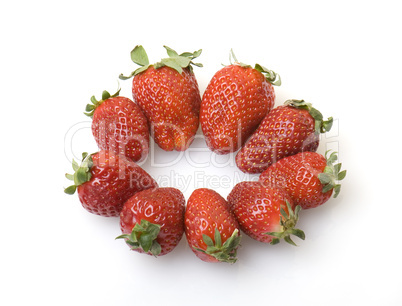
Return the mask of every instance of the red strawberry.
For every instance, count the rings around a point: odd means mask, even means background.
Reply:
[[[260,175],[259,180],[267,186],[276,186],[282,188],[289,194],[296,205],[300,205],[304,209],[313,208],[323,204],[330,198],[334,189],[334,198],[340,193],[340,185],[335,182],[343,179],[346,174],[346,170],[340,171],[341,167],[341,163],[333,165],[337,158],[336,152],[331,153],[329,157],[313,152],[303,152],[295,155],[284,158],[272,165]]]
[[[147,54],[142,46],[136,46],[131,53],[131,57],[134,63],[138,64],[143,67],[136,70],[128,77],[120,76],[123,80],[133,77],[133,82],[132,91],[134,100],[138,103],[147,118],[155,141],[163,150],[170,151],[174,150],[183,151],[189,147],[193,140],[199,125],[199,111],[201,100],[197,81],[190,65],[203,66],[197,63],[193,63],[192,60],[201,54],[201,50],[191,53],[187,52],[180,54],[170,48],[165,46],[170,58],[164,58],[158,63],[150,66]]]
[[[121,210],[124,204],[131,196],[140,191],[151,188],[157,187],[156,181],[144,170],[132,161],[121,155],[117,155],[109,151],[102,151],[92,154],[83,153],[83,158],[80,166],[73,160],[74,175],[66,174],[67,178],[74,181],[75,184],[65,189],[66,194],[74,194],[77,189],[78,195],[83,207],[91,213],[107,217],[119,216]]]
[[[238,224],[233,215],[230,211],[226,200],[216,192],[210,189],[202,188],[194,191],[188,200],[185,215],[185,231],[187,240],[192,251],[202,260],[208,262],[227,262],[232,263],[236,262],[237,249],[240,242],[240,234]]]
[[[303,231],[294,228],[297,222],[300,206],[294,207],[293,203],[288,194],[277,187],[267,188],[260,182],[241,182],[234,187],[228,197],[229,204],[240,226],[241,230],[254,239],[262,242],[274,244],[278,243],[282,237],[288,243],[295,245],[289,235],[294,235],[304,240],[305,236]]]
[[[119,96],[120,88],[114,95],[110,95],[106,90],[102,94],[102,99],[98,102],[94,96],[91,97],[92,104],[87,105],[85,114],[93,119],[92,124],[92,133],[100,149],[105,150],[112,151],[117,154],[122,154],[136,162],[142,160],[148,155],[149,141],[149,130],[146,118],[137,104],[125,97]]]
[[[173,188],[158,188],[141,191],[137,193],[128,200],[124,205],[120,215],[120,225],[123,234],[115,239],[123,238],[132,250],[150,255],[161,256],[170,252],[177,246],[183,235],[184,231],[184,223],[185,199],[180,190]]]
[[[236,63],[225,67],[218,71],[212,78],[203,95],[200,112],[200,121],[202,130],[209,148],[213,151],[219,154],[225,154],[236,151],[239,149],[258,126],[261,121],[274,106],[275,94],[274,89],[272,85],[280,85],[280,76],[258,64],[253,68],[251,66],[238,62],[231,50],[231,55],[234,59]]]
[[[319,144],[319,132],[323,133],[330,130],[333,120],[331,116],[327,121],[323,121],[323,117],[321,113],[310,105],[302,100],[287,100],[285,104],[274,109],[265,117],[256,131],[248,140],[244,146],[236,155],[236,163],[240,170],[247,173],[261,173],[271,165],[282,158],[304,151],[316,151]]]

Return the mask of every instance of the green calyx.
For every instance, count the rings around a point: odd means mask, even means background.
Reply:
[[[286,202],[289,213],[288,215],[285,210],[281,207],[280,211],[281,215],[280,220],[280,224],[283,230],[279,232],[268,232],[264,234],[274,237],[270,244],[274,245],[279,243],[282,238],[288,243],[292,245],[297,246],[296,245],[291,238],[290,235],[294,235],[303,240],[305,239],[305,235],[303,231],[295,228],[299,217],[299,213],[301,209],[301,206],[297,205],[294,211],[293,211],[289,202],[287,200]]]
[[[340,171],[342,163],[333,164],[338,159],[337,152],[333,152],[328,156],[329,151],[325,152],[325,157],[327,161],[327,165],[324,169],[324,172],[319,174],[318,177],[320,181],[323,186],[322,191],[323,193],[327,192],[332,189],[334,189],[334,199],[338,196],[340,192],[341,186],[337,181],[343,180],[346,175],[347,170]]]
[[[121,88],[119,88],[115,94],[111,95],[108,91],[104,90],[102,93],[102,99],[100,100],[96,100],[95,96],[93,95],[90,100],[91,100],[91,104],[87,104],[85,110],[84,114],[87,116],[92,118],[95,110],[100,105],[106,100],[110,98],[119,96]]]
[[[72,165],[74,172],[74,174],[69,174],[67,173],[65,174],[66,178],[74,182],[74,184],[64,189],[64,192],[71,195],[75,193],[77,187],[90,180],[91,178],[91,173],[90,171],[93,165],[92,156],[94,154],[89,154],[85,152],[83,153],[82,154],[82,162],[80,166],[78,164],[75,160],[72,161]]]
[[[198,248],[193,247],[196,250],[211,256],[215,258],[221,262],[234,263],[237,261],[237,249],[240,243],[241,237],[238,230],[236,228],[230,237],[222,244],[221,235],[217,227],[216,229],[215,227],[214,240],[207,235],[203,234],[203,239],[206,245],[207,245],[207,249],[205,250]]]
[[[293,99],[285,101],[284,105],[290,106],[301,109],[304,109],[308,111],[315,121],[315,131],[317,134],[322,133],[329,132],[332,127],[333,123],[333,119],[334,118],[330,117],[326,120],[323,119],[323,117],[322,113],[313,107],[311,103],[306,102],[303,100],[298,100]]]
[[[273,85],[278,86],[282,85],[281,84],[281,80],[280,75],[271,70],[270,70],[259,64],[255,64],[254,69],[258,71],[263,74],[267,81]],[[243,63],[238,61],[233,51],[233,49],[231,49],[229,55],[229,60],[231,64],[239,65],[240,66],[244,68],[253,68],[252,66]]]
[[[183,69],[187,68],[191,71],[193,70],[192,65],[199,67],[203,67],[202,63],[194,63],[193,60],[201,55],[202,49],[199,50],[192,53],[190,52],[186,52],[179,54],[174,50],[169,47],[165,46],[164,47],[166,50],[169,57],[161,59],[161,61],[154,64],[150,64],[148,56],[145,50],[142,45],[137,45],[131,52],[131,58],[133,62],[141,67],[133,71],[129,76],[125,76],[122,74],[118,77],[123,80],[126,80],[146,70],[151,66],[152,66],[156,69],[167,66],[175,70],[181,74]]]
[[[161,228],[161,226],[142,219],[140,223],[136,223],[131,233],[132,234],[124,234],[115,238],[118,239],[125,239],[127,244],[134,250],[137,249],[142,249],[146,253],[150,252],[152,255],[157,256],[161,253],[161,246],[156,240]]]

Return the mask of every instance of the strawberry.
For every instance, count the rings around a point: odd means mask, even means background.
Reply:
[[[228,200],[230,207],[239,223],[241,230],[252,238],[261,242],[276,244],[283,238],[288,243],[295,245],[289,235],[294,235],[304,240],[305,238],[304,232],[295,228],[300,210],[300,206],[294,207],[292,200],[287,193],[280,189],[275,187],[270,188],[266,187],[260,182],[241,182],[236,185],[228,196]]]
[[[171,252],[177,245],[181,239],[184,233],[184,223],[185,199],[180,190],[173,188],[158,188],[144,190],[133,195],[124,205],[120,215],[120,223],[122,234],[115,239],[123,238],[132,250],[150,255],[161,256]]]
[[[65,189],[65,193],[70,194],[74,194],[76,190],[83,207],[91,213],[107,217],[112,217],[119,216],[121,210],[124,204],[131,196],[140,191],[151,188],[157,187],[156,181],[144,170],[132,161],[121,155],[117,155],[110,151],[102,151],[92,154],[83,153],[83,158],[80,167],[73,159],[73,164],[74,174],[66,174],[67,178],[74,181],[74,184]]]
[[[304,209],[313,208],[321,205],[328,201],[334,190],[334,197],[337,197],[340,191],[341,185],[336,182],[345,178],[346,170],[340,171],[342,163],[334,164],[337,159],[336,152],[332,152],[328,157],[328,151],[324,156],[315,152],[302,152],[295,155],[284,158],[272,165],[261,174],[259,180],[267,186],[276,186],[285,190],[290,196],[295,204],[300,206]]]
[[[112,151],[117,154],[122,154],[136,162],[144,159],[148,155],[149,141],[149,130],[146,118],[137,104],[125,97],[119,96],[120,89],[113,95],[106,91],[103,91],[101,100],[96,100],[95,96],[90,97],[92,104],[87,105],[85,114],[93,119],[92,124],[92,133],[100,149]]]
[[[218,154],[227,154],[238,150],[258,126],[261,121],[274,106],[275,94],[274,89],[272,85],[280,85],[281,81],[279,75],[272,71],[258,64],[253,68],[251,66],[238,62],[232,50],[230,54],[235,61],[235,63],[225,67],[218,71],[210,81],[203,95],[200,110],[200,121],[202,130],[209,148]]]
[[[187,240],[192,251],[202,260],[208,262],[225,262],[232,263],[236,262],[237,249],[240,242],[240,235],[238,223],[229,209],[227,201],[220,195],[211,189],[202,188],[194,190],[188,200],[185,215],[185,231]]]
[[[163,59],[159,62],[153,65],[149,64],[149,60],[147,54],[142,46],[136,46],[131,53],[131,57],[133,62],[141,66],[127,77],[120,75],[120,79],[124,80],[133,77],[132,88],[133,99],[138,103],[147,118],[149,124],[155,141],[163,150],[170,151],[174,150],[183,151],[189,147],[193,140],[199,125],[199,111],[201,100],[197,81],[193,72],[192,65],[203,67],[198,63],[193,63],[192,60],[199,56],[202,50],[191,53],[187,52],[180,54],[170,48],[165,46],[169,57]]]
[[[275,108],[265,117],[256,131],[248,140],[241,150],[236,154],[236,164],[241,171],[248,173],[261,173],[271,165],[282,158],[304,151],[316,151],[319,144],[319,134],[330,130],[333,121],[332,117],[325,121],[321,113],[303,100],[288,100],[281,106]]]

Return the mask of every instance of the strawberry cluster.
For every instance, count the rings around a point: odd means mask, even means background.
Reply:
[[[242,232],[261,242],[276,244],[282,239],[291,244],[296,245],[291,237],[305,238],[304,232],[296,227],[300,211],[323,205],[333,194],[335,198],[340,192],[339,181],[345,177],[347,171],[342,171],[335,152],[328,153],[324,156],[316,152],[319,145],[319,134],[331,130],[333,118],[324,120],[322,114],[309,103],[302,100],[289,100],[274,109],[275,95],[274,86],[280,85],[281,80],[278,74],[258,64],[253,67],[239,62],[231,50],[231,64],[221,69],[213,76],[202,97],[192,67],[203,65],[192,61],[201,55],[201,51],[178,53],[165,45],[168,57],[151,65],[143,46],[136,46],[131,53],[131,60],[140,66],[128,76],[120,75],[120,80],[132,79],[132,90],[133,100],[120,96],[120,90],[114,94],[104,91],[99,101],[93,96],[84,113],[92,119],[92,133],[100,151],[92,154],[83,153],[81,165],[73,161],[74,174],[65,174],[74,183],[64,190],[68,195],[77,192],[82,206],[91,213],[108,217],[120,217],[121,236],[116,237],[124,240],[132,250],[155,256],[165,255],[175,248],[184,234],[192,251],[203,261],[235,263]],[[237,151],[236,164],[242,172],[260,174],[258,181],[242,182],[234,186],[226,199],[213,190],[205,188],[195,189],[186,202],[182,192],[175,188],[161,188],[151,176],[136,163],[146,158],[149,150],[150,137],[165,151],[183,151],[189,148],[200,125],[208,147],[217,154],[226,154]]]

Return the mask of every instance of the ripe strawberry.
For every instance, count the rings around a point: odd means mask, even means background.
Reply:
[[[157,187],[156,181],[144,170],[136,164],[122,155],[118,155],[109,151],[102,151],[92,154],[83,153],[83,158],[80,167],[73,159],[73,164],[74,174],[66,174],[67,178],[74,181],[74,184],[65,189],[65,193],[73,195],[77,189],[79,198],[84,208],[91,213],[107,217],[119,216],[121,210],[124,204],[131,196],[140,191],[151,188]]]
[[[230,211],[226,200],[216,192],[210,189],[202,188],[194,191],[188,200],[185,215],[185,231],[187,240],[192,251],[202,260],[208,262],[227,262],[232,263],[236,262],[237,249],[241,239],[238,224],[233,215]]]
[[[124,155],[136,162],[144,159],[148,155],[149,141],[149,130],[146,118],[137,104],[125,97],[119,96],[120,88],[114,95],[110,95],[106,90],[102,94],[102,99],[98,101],[93,95],[91,99],[92,104],[87,105],[85,114],[93,119],[92,124],[92,133],[100,149],[103,150],[113,151],[114,153]]]
[[[337,197],[340,191],[341,185],[335,182],[344,179],[347,170],[341,171],[341,163],[333,165],[337,158],[336,152],[331,153],[328,158],[327,153],[325,157],[318,153],[314,152],[302,152],[295,155],[283,158],[271,166],[261,174],[259,180],[267,186],[276,186],[285,190],[290,196],[296,205],[300,205],[304,209],[313,208],[323,204],[330,198],[334,190],[334,197]]]
[[[158,188],[141,191],[137,193],[128,200],[124,205],[120,215],[120,225],[123,234],[115,239],[123,238],[132,250],[150,255],[161,256],[171,252],[178,244],[184,233],[184,223],[185,199],[180,190],[173,188]]]
[[[180,54],[170,48],[165,46],[169,57],[163,59],[158,63],[150,65],[147,54],[142,46],[136,46],[131,53],[131,57],[134,63],[143,66],[136,70],[128,77],[120,75],[120,78],[124,80],[133,77],[132,90],[133,98],[139,105],[147,118],[149,124],[155,141],[163,150],[170,151],[174,150],[183,151],[189,147],[193,140],[199,125],[199,111],[201,99],[197,82],[191,65],[202,67],[202,65],[191,61],[201,54],[201,50],[191,53],[187,52]]]
[[[258,126],[261,121],[274,106],[275,94],[274,89],[272,85],[280,85],[280,77],[274,72],[265,68],[257,63],[253,69],[251,66],[238,62],[231,50],[231,56],[235,61],[235,63],[225,67],[218,71],[212,78],[203,95],[201,104],[200,115],[200,121],[202,130],[209,148],[213,151],[219,154],[227,154],[238,150]]]
[[[293,203],[288,194],[277,187],[267,188],[260,182],[241,182],[236,185],[228,196],[228,200],[230,207],[239,223],[241,230],[252,238],[261,242],[276,244],[283,238],[288,243],[295,245],[289,235],[294,235],[304,240],[305,236],[303,231],[295,228],[298,218],[298,214],[300,210],[300,206],[294,207]]]
[[[311,104],[301,100],[288,100],[281,106],[274,109],[265,117],[256,131],[248,140],[244,146],[236,155],[236,163],[240,170],[247,173],[261,173],[271,165],[282,158],[304,151],[316,151],[319,144],[319,134],[330,130],[333,120],[331,116],[327,121],[323,121],[323,116],[319,111],[313,108]]]

